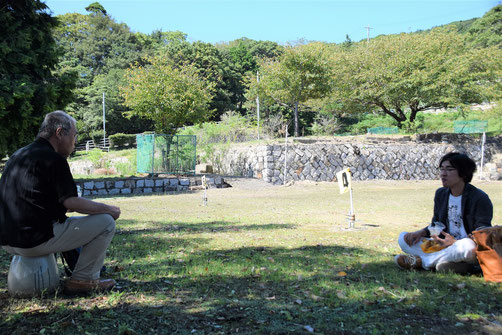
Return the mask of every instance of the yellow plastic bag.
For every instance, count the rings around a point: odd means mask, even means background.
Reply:
[[[425,253],[431,253],[439,251],[445,248],[446,248],[446,246],[442,246],[432,239],[425,238],[422,240],[421,247],[422,251]]]

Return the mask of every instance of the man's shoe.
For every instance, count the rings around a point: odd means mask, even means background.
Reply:
[[[407,255],[396,255],[394,259],[395,263],[402,269],[422,269],[422,261],[420,257],[419,256]]]
[[[436,271],[445,273],[446,272],[452,272],[454,273],[463,275],[469,273],[475,272],[474,265],[466,262],[444,262],[436,265]]]
[[[67,293],[72,294],[76,294],[89,293],[94,291],[97,292],[101,292],[108,291],[115,286],[116,282],[114,279],[109,279],[87,280],[82,280],[70,279],[65,282],[64,291]]]

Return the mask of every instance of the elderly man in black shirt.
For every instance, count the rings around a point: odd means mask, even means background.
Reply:
[[[78,197],[76,186],[66,159],[73,152],[77,135],[76,120],[61,110],[46,115],[35,141],[15,152],[7,162],[0,180],[0,244],[9,253],[30,257],[35,257],[82,247],[79,258],[71,277],[65,284],[65,290],[70,293],[82,293],[96,290],[105,291],[111,289],[115,284],[114,279],[100,279],[100,270],[103,264],[106,251],[113,237],[115,230],[115,221],[120,215],[120,208]],[[67,210],[90,215],[66,217]]]

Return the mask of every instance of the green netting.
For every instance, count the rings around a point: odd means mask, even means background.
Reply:
[[[454,121],[453,123],[454,129],[454,133],[482,133],[486,131],[488,125],[488,121],[474,120],[470,120],[472,121]]]
[[[372,128],[368,128],[367,131],[368,134],[397,134],[398,132],[398,128],[396,127],[376,127]]]
[[[137,172],[142,173],[147,173],[156,174],[160,173],[173,174],[195,174],[196,156],[196,136],[192,135],[177,135],[153,134],[139,134],[136,136],[137,148]]]

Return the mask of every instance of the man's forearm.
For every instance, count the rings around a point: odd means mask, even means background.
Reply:
[[[118,218],[120,211],[118,207],[112,206],[102,203],[93,201],[85,198],[79,197],[71,197],[64,200],[63,205],[70,211],[74,211],[83,214],[111,214],[114,218]]]

